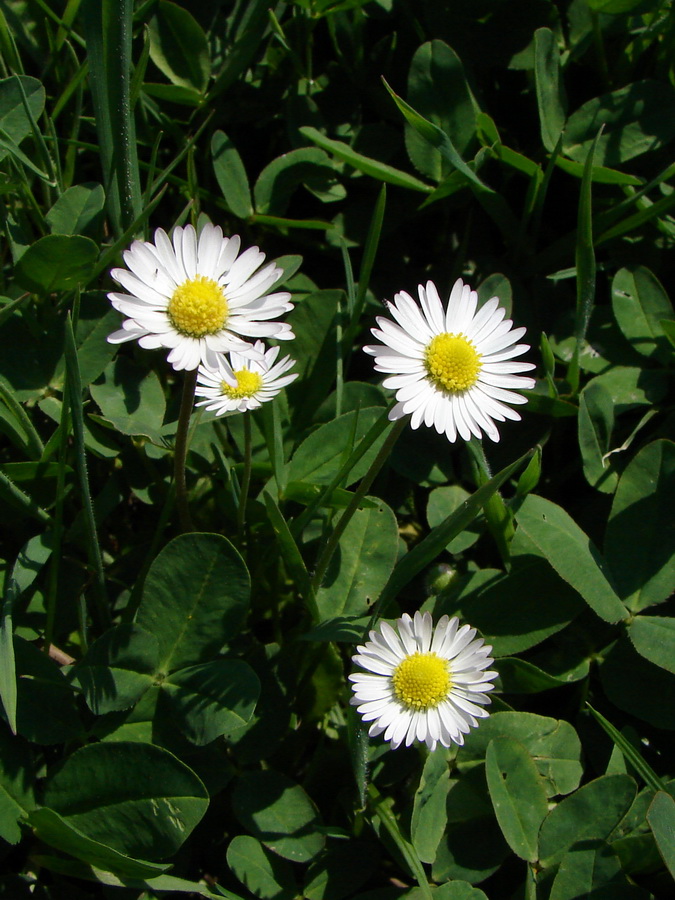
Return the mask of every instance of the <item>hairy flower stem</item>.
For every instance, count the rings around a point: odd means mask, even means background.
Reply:
[[[394,424],[367,472],[362,479],[358,488],[349,504],[335,526],[318,559],[311,585],[314,592],[318,591],[340,539],[351,519],[363,500],[384,463],[389,456],[402,430],[408,423],[408,417],[403,417]]]
[[[174,478],[176,489],[176,498],[179,515],[180,526],[183,532],[189,532],[194,531],[189,510],[186,483],[185,469],[188,446],[189,425],[194,403],[197,374],[197,369],[186,372],[184,383],[175,442],[174,463]]]
[[[244,463],[237,515],[237,532],[238,544],[241,548],[243,542],[246,513],[246,507],[251,477],[252,455],[252,432],[250,416],[248,413],[244,413],[243,419],[244,429]]]

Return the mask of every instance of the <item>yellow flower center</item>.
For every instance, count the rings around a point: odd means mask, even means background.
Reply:
[[[228,303],[222,288],[213,280],[204,276],[199,275],[177,287],[170,300],[167,309],[168,320],[180,334],[190,337],[197,338],[218,333],[224,326],[228,317]]]
[[[436,706],[447,697],[451,687],[450,671],[447,662],[432,652],[426,653],[418,652],[405,658],[396,668],[392,677],[395,694],[402,703],[413,710],[426,710]]]
[[[252,397],[263,385],[263,381],[262,377],[259,373],[245,369],[233,372],[238,382],[235,387],[224,381],[220,383],[223,395],[231,399],[243,399]]]
[[[461,334],[442,333],[435,336],[426,349],[424,360],[429,379],[438,389],[452,393],[459,393],[470,388],[477,382],[481,367],[480,357],[472,343]]]

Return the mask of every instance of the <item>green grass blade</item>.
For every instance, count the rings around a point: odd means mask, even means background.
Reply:
[[[650,789],[656,791],[665,791],[666,787],[663,781],[645,761],[636,749],[625,736],[587,702],[586,706],[597,721],[622,753],[626,761],[643,780]]]
[[[313,621],[319,623],[320,617],[313,590],[311,586],[309,574],[297,544],[277,504],[269,492],[265,491],[264,496],[268,517],[278,541],[281,553],[289,573],[295,580],[300,592],[305,598]]]
[[[48,513],[43,509],[28,495],[23,491],[0,469],[0,496],[11,506],[19,509],[21,513],[37,520],[43,524],[50,524],[51,518]]]
[[[44,451],[44,445],[30,418],[19,401],[15,397],[2,381],[0,381],[0,397],[4,402],[24,431],[26,436],[26,453],[32,459],[37,460],[41,458]]]

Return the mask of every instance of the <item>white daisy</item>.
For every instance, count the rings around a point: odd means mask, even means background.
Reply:
[[[207,411],[215,411],[218,416],[227,412],[244,411],[260,407],[263,403],[274,398],[280,391],[298,377],[297,373],[285,374],[294,364],[294,360],[287,356],[276,363],[279,347],[270,348],[266,352],[263,342],[257,341],[250,356],[231,351],[229,362],[222,354],[217,357],[217,367],[199,366],[195,395],[206,399],[199,401],[195,406],[205,406]]]
[[[384,345],[365,346],[364,350],[375,357],[375,370],[390,374],[383,382],[383,387],[395,389],[397,402],[388,416],[394,420],[411,413],[410,427],[416,429],[423,423],[446,435],[449,441],[454,442],[458,435],[465,440],[485,434],[494,441],[500,440],[495,421],[518,420],[521,416],[507,405],[525,403],[527,399],[514,391],[533,388],[535,380],[515,374],[534,369],[532,364],[513,360],[530,349],[528,344],[516,344],[525,333],[525,328],[513,328],[497,298],[491,298],[477,311],[477,293],[459,279],[453,287],[446,310],[432,281],[418,287],[421,308],[406,292],[399,292],[387,306],[397,324],[384,317],[377,317],[378,327],[370,330]]]
[[[490,702],[487,692],[493,689],[492,680],[498,676],[496,671],[485,671],[492,661],[489,655],[492,648],[481,639],[473,639],[477,631],[467,625],[460,626],[457,617],[442,616],[434,630],[431,613],[417,611],[413,618],[405,613],[396,623],[398,631],[386,622],[381,622],[378,629],[370,632],[370,641],[357,648],[358,653],[351,659],[369,672],[349,675],[355,696],[351,700],[365,722],[372,722],[368,733],[372,736],[382,734],[395,750],[403,741],[407,747],[415,740],[426,743],[430,750],[434,750],[438,741],[447,748],[453,743],[462,745],[467,732],[489,713],[482,707]]]
[[[111,276],[129,293],[110,293],[108,297],[116,309],[128,317],[122,324],[122,328],[108,336],[108,342],[119,343],[135,339],[146,349],[169,348],[168,360],[176,370],[197,368],[201,362],[215,366],[217,353],[250,348],[250,342],[241,338],[274,337],[281,340],[294,338],[290,325],[270,320],[291,309],[288,292],[266,293],[284,271],[272,264],[260,269],[266,255],[254,246],[240,254],[240,236],[224,237],[221,227],[206,223],[198,238],[193,226],[175,227],[171,241],[163,229],[156,229],[154,242],[135,241],[123,255],[127,268],[112,269]]]

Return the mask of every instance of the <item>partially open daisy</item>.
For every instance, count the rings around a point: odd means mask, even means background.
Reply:
[[[491,298],[477,311],[477,293],[459,279],[454,286],[445,310],[435,285],[430,281],[418,287],[421,308],[406,291],[398,293],[387,307],[397,323],[383,317],[377,317],[378,327],[371,331],[383,344],[366,346],[364,350],[375,357],[375,370],[389,374],[383,383],[384,387],[395,389],[397,402],[388,416],[394,420],[411,413],[410,426],[415,430],[423,423],[454,442],[458,435],[465,440],[485,434],[494,441],[500,440],[495,421],[518,420],[521,416],[507,404],[525,403],[527,399],[514,391],[533,388],[534,379],[516,374],[533,369],[533,364],[513,360],[529,349],[529,345],[516,343],[525,335],[525,328],[513,328],[497,298]]]
[[[156,229],[154,242],[135,241],[123,255],[127,268],[112,269],[111,276],[129,293],[112,293],[108,295],[114,307],[126,316],[121,329],[108,336],[110,342],[119,343],[135,339],[146,349],[166,348],[170,350],[168,360],[176,370],[195,369],[202,363],[215,365],[216,353],[250,348],[248,337],[294,338],[289,324],[269,321],[292,308],[288,292],[266,293],[281,276],[283,270],[272,264],[260,268],[266,256],[255,246],[240,253],[240,236],[224,237],[221,227],[206,223],[198,238],[193,226],[175,227],[171,241],[163,229]]]
[[[294,364],[294,360],[287,356],[276,362],[279,351],[278,346],[265,351],[263,342],[257,341],[250,356],[234,352],[229,353],[229,362],[223,354],[218,356],[215,367],[199,366],[195,396],[207,398],[198,402],[196,406],[205,406],[207,411],[215,411],[217,416],[236,411],[242,412],[260,407],[265,402],[272,399],[285,387],[298,377],[297,373],[285,374]]]
[[[466,732],[478,725],[477,719],[487,717],[488,713],[483,707],[491,702],[487,694],[495,686],[491,683],[497,676],[497,671],[485,671],[492,662],[489,646],[480,638],[475,639],[476,630],[466,625],[460,626],[457,617],[442,616],[434,630],[431,613],[417,611],[412,619],[407,613],[397,620],[397,629],[385,622],[369,633],[370,641],[358,648],[353,660],[368,672],[349,675],[354,695],[351,700],[366,723],[370,721],[369,735],[383,734],[394,750],[404,741],[407,747],[414,741],[425,742],[431,751],[440,743],[447,748],[454,742],[462,746]]]

